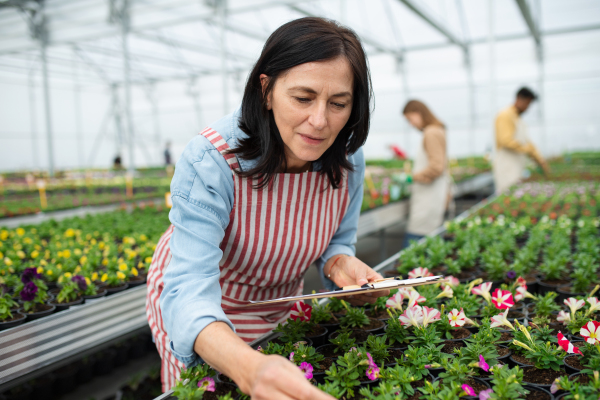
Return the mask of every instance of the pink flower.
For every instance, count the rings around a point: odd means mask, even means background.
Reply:
[[[519,276],[516,281],[516,284],[521,287],[524,287],[526,291],[527,289],[527,284],[525,279],[520,276]]]
[[[572,297],[564,300],[564,304],[568,306],[570,309],[572,315],[574,315],[576,311],[584,307],[585,303],[584,300],[578,300]]]
[[[586,315],[588,315],[600,310],[600,302],[599,302],[597,297],[589,297],[588,299],[587,297],[587,302],[590,303],[590,307]]]
[[[466,384],[463,384],[461,387],[465,393],[469,396],[475,396],[476,394],[473,388],[470,386]]]
[[[502,326],[510,327],[509,328],[514,330],[514,328],[507,318],[507,314],[509,310],[508,308],[507,308],[504,313],[496,315],[491,318],[491,327],[494,328]]]
[[[419,327],[422,322],[424,317],[422,308],[419,306],[415,306],[406,309],[403,314],[399,316],[400,323],[404,326],[412,326]]]
[[[424,327],[428,325],[430,323],[437,321],[439,321],[441,315],[439,310],[425,306],[422,307],[423,315],[423,319],[422,323]]]
[[[412,307],[417,306],[418,303],[426,302],[426,298],[420,295],[416,290],[412,290],[409,294],[408,299],[408,306],[406,307]]]
[[[460,283],[459,279],[452,276],[446,276],[445,279],[447,284],[453,288],[457,288]]]
[[[551,393],[553,394],[560,390],[560,386],[558,385],[559,379],[557,378],[552,384],[550,390]]]
[[[213,379],[209,377],[205,377],[198,382],[197,386],[200,388],[204,389],[205,391],[214,392],[215,390],[215,383]]]
[[[535,298],[532,294],[527,291],[527,287],[525,286],[520,286],[516,288],[516,293],[514,297],[515,301],[520,301],[525,298]]]
[[[295,352],[291,352],[289,356],[289,360],[293,362],[294,360],[294,356]]]
[[[418,267],[409,272],[408,275],[409,278],[412,279],[420,277],[424,277],[433,276],[433,274],[431,274],[427,268],[419,267]]]
[[[511,292],[507,290],[502,290],[498,288],[492,296],[491,300],[495,307],[501,310],[504,310],[514,306],[513,296]]]
[[[557,321],[562,322],[566,325],[571,319],[570,314],[566,312],[561,310],[561,312],[560,310],[557,317]]]
[[[485,282],[480,285],[473,287],[472,292],[472,294],[482,296],[486,301],[490,301],[490,291],[492,286],[492,282]]]
[[[313,377],[313,367],[310,363],[306,362],[302,362],[299,367],[299,369],[303,372],[306,379],[312,379]]]
[[[295,321],[297,320],[306,321],[310,321],[311,316],[312,308],[311,306],[301,301],[298,301],[292,306],[290,318]]]
[[[376,364],[373,359],[370,353],[368,351],[366,354],[369,361],[369,365],[373,365],[376,366]]]
[[[479,357],[479,361],[478,366],[486,372],[490,371],[489,370],[489,366],[486,362],[483,356],[480,353]]]
[[[491,397],[491,393],[494,391],[491,389],[487,389],[482,391],[479,393],[479,400],[487,400]]]
[[[581,327],[580,331],[580,335],[585,338],[586,342],[593,345],[600,342],[600,322],[594,321],[590,321],[582,327]]]
[[[404,299],[404,296],[399,292],[397,292],[397,293],[390,297],[386,302],[386,307],[391,308],[402,310],[402,303]]]
[[[460,327],[464,326],[466,318],[466,316],[464,312],[462,307],[460,311],[456,310],[458,309],[453,309],[452,311],[448,313],[449,324],[453,327]]]
[[[369,366],[366,372],[366,376],[372,381],[377,379],[379,375],[380,369],[375,365],[369,365]]]
[[[576,347],[567,339],[564,336],[560,331],[557,335],[558,343],[568,354],[582,354],[578,347]]]

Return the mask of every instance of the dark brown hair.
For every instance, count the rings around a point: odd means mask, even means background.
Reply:
[[[288,22],[273,32],[266,42],[259,58],[249,76],[243,96],[239,126],[248,136],[240,141],[238,146],[230,152],[244,159],[258,161],[255,167],[247,171],[238,172],[239,176],[258,178],[257,188],[268,185],[282,166],[286,167],[286,160],[283,141],[274,119],[273,113],[266,106],[268,96],[271,92],[278,77],[295,66],[306,63],[330,60],[342,56],[347,59],[353,72],[354,81],[352,110],[349,119],[338,135],[334,142],[317,161],[320,165],[320,172],[327,175],[329,183],[335,188],[339,187],[344,170],[352,171],[353,167],[346,155],[355,153],[366,141],[369,129],[370,117],[370,103],[372,96],[371,80],[364,50],[358,37],[353,31],[333,21],[320,18],[307,17]],[[264,93],[260,80],[260,74],[265,74],[270,78]]]
[[[423,128],[424,128],[430,125],[436,125],[445,128],[445,126],[431,111],[424,103],[418,100],[409,100],[403,109],[403,115],[411,112],[415,112],[420,114],[423,120]]]

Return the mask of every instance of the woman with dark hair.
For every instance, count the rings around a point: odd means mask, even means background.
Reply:
[[[423,142],[415,158],[413,168],[414,174],[409,178],[409,182],[414,182],[411,191],[409,219],[404,242],[405,248],[411,240],[418,240],[442,225],[448,200],[451,179],[447,167],[448,163],[446,147],[446,139],[445,126],[430,110],[423,102],[416,100],[410,100],[404,107],[403,114],[410,124],[423,133]]]
[[[270,331],[289,317],[292,304],[247,307],[248,302],[302,294],[304,273],[315,262],[326,288],[371,282],[382,277],[356,258],[354,246],[363,190],[364,160],[361,148],[368,135],[372,91],[365,53],[356,34],[332,21],[316,18],[304,18],[284,24],[270,36],[248,79],[240,109],[212,124],[188,144],[177,164],[171,187],[173,207],[169,216],[172,224],[158,243],[148,276],[148,319],[162,362],[163,391],[173,386],[181,368],[195,365],[203,360],[235,381],[244,392],[257,399],[323,399],[330,398],[310,385],[298,368],[282,357],[263,355],[245,344]],[[356,304],[376,301],[375,296],[357,296],[349,301]]]

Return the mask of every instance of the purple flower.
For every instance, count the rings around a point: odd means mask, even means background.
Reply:
[[[20,293],[21,299],[24,301],[33,301],[37,292],[38,292],[38,287],[32,282],[27,282],[24,287]]]
[[[214,392],[215,390],[215,383],[213,379],[209,377],[206,377],[202,379],[197,383],[198,388],[202,388],[206,391]]]
[[[514,279],[516,276],[516,272],[511,270],[507,272],[507,275],[506,273],[508,279]]]
[[[461,387],[465,393],[469,396],[475,396],[476,394],[473,388],[470,386],[466,384],[463,384]]]
[[[85,280],[85,277],[77,275],[76,275],[72,277],[72,281],[76,283],[81,291],[85,291],[87,288],[87,284]]]
[[[26,268],[23,272],[21,277],[21,281],[25,284],[29,283],[30,282],[34,279],[40,279],[41,275],[37,273],[37,269],[34,267],[30,267],[32,268]]]
[[[294,360],[293,358],[295,354],[295,352],[291,352],[289,356],[289,360],[293,362]]]
[[[479,367],[482,369],[486,372],[490,371],[489,370],[489,366],[486,362],[483,356],[481,355],[479,355]]]
[[[313,377],[313,367],[310,363],[306,362],[302,362],[299,367],[302,372],[303,372],[306,379],[312,379]]]
[[[487,400],[492,396],[490,396],[493,391],[492,389],[486,389],[488,390],[481,391],[479,394],[479,400]]]
[[[556,393],[560,388],[560,386],[558,384],[559,379],[557,378],[552,384],[550,390],[552,394]]]

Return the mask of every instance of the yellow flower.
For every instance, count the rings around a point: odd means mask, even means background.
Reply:
[[[150,264],[152,261],[152,257],[146,257],[145,260],[146,263]]]
[[[25,230],[22,228],[18,228],[17,227],[16,232],[18,236],[23,236],[25,234]]]
[[[22,250],[20,250],[17,252],[17,256],[21,259],[24,259],[26,255],[25,254]]]
[[[132,268],[131,270],[131,274],[134,276],[138,276],[138,272],[136,268]]]
[[[38,274],[42,274],[44,271],[43,266],[42,268],[41,266],[37,268],[37,272]]]
[[[2,230],[0,233],[0,240],[5,241],[7,239],[8,239],[9,234],[7,230]]]
[[[74,253],[76,256],[80,256],[82,253],[82,251],[78,248],[74,250]]]
[[[56,267],[57,269],[62,270],[62,264],[57,264]]]
[[[102,262],[102,265],[106,266],[108,263],[108,259],[104,258]]]
[[[81,267],[79,266],[77,266],[74,270],[73,272],[76,274],[80,272],[81,271]]]
[[[64,282],[63,281],[64,276],[60,276],[58,279],[58,282],[60,283]]]
[[[127,264],[123,263],[121,263],[118,267],[119,270],[122,271],[127,271],[128,267],[127,268]]]
[[[92,235],[88,233],[86,236],[86,240],[89,241],[92,239]]]
[[[128,258],[131,259],[135,258],[137,255],[137,253],[133,251],[132,250],[129,254]]]
[[[35,259],[36,258],[39,256],[39,252],[36,250],[34,250],[31,254],[31,258]]]
[[[65,274],[64,272],[64,277],[67,278],[71,278],[72,276],[72,274],[68,272],[66,272]]]
[[[102,240],[100,243],[99,241],[98,247],[100,250],[104,249],[105,245],[105,244]]]
[[[70,228],[65,232],[65,236],[67,237],[71,237],[75,236],[75,230],[71,228]]]
[[[63,257],[63,253],[62,251],[58,251],[57,253],[57,257],[61,258]]]
[[[85,264],[87,262],[87,258],[86,256],[82,256],[79,261],[81,265]]]
[[[5,265],[10,266],[13,264],[12,260],[7,257],[5,257],[4,260]]]
[[[23,243],[28,244],[30,244],[34,241],[31,238],[27,237],[23,239]]]
[[[50,276],[53,275],[53,271],[52,270],[48,270],[47,269],[46,274]]]
[[[33,228],[29,231],[33,234],[36,234],[37,233],[37,229]]]
[[[148,239],[146,235],[142,234],[141,236],[140,234],[140,240],[143,241],[147,241]]]
[[[89,286],[90,284],[91,286],[91,280],[87,277],[85,277],[86,284]]]
[[[47,261],[42,259],[43,260],[39,260],[41,261],[39,262],[41,266],[45,266],[47,265]]]
[[[0,250],[0,258],[4,258],[4,256],[2,252]]]
[[[98,279],[98,274],[97,272],[93,272],[91,276],[91,278],[93,281],[97,281]]]
[[[97,243],[96,239],[91,239],[90,242],[91,245],[96,245]]]
[[[103,282],[107,282],[105,281],[109,278],[108,277],[107,273],[104,273],[101,278],[102,283]]]
[[[124,280],[125,280],[126,276],[125,274],[124,274],[120,271],[118,271],[117,274],[116,274],[119,279]]]
[[[71,256],[71,251],[67,249],[63,251],[63,257],[66,258],[70,258]]]

